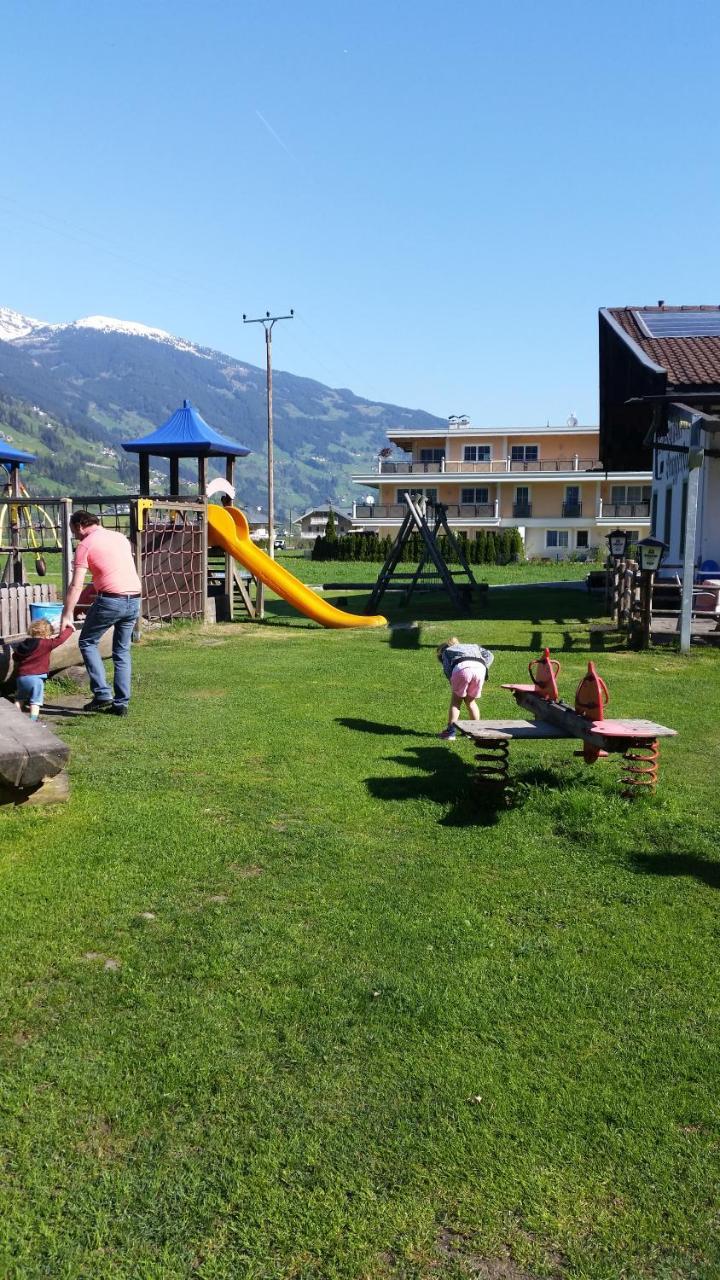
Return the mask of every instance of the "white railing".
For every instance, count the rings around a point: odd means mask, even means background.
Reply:
[[[540,459],[533,461],[517,460],[509,457],[484,461],[447,460],[428,462],[415,459],[411,461],[376,459],[377,473],[383,475],[434,475],[532,473],[558,473],[604,471],[602,463],[597,459],[584,459],[575,454],[572,458],[554,459]]]
[[[460,520],[468,519],[490,521],[497,521],[500,517],[500,507],[499,498],[491,502],[481,504],[449,503],[445,504],[447,516],[451,519]],[[407,512],[406,503],[372,503],[374,504],[353,502],[353,520],[374,521],[403,519]],[[434,507],[428,502],[426,513],[428,520],[432,521],[434,517]]]

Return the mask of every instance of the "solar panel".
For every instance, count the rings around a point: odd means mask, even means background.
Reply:
[[[662,338],[720,337],[720,309],[708,311],[693,310],[681,311],[643,312],[638,311],[634,313],[642,329],[651,338]]]

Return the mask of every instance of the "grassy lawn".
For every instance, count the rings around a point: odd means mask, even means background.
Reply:
[[[718,1209],[720,1130],[717,775],[720,740],[718,655],[588,650],[588,613],[596,607],[583,592],[548,589],[492,594],[481,619],[453,621],[437,606],[410,648],[397,633],[322,631],[273,602],[268,624],[159,632],[136,649],[133,715],[62,723],[72,750],[72,798],[65,807],[3,812],[0,841],[0,1275],[30,1279],[457,1280],[461,1277],[699,1280],[719,1276]],[[616,760],[586,769],[567,742],[516,743],[510,752],[516,804],[498,811],[472,794],[470,744],[438,742],[448,699],[433,647],[453,632],[493,647],[497,657],[481,709],[488,718],[518,714],[500,683],[524,678],[528,659],[547,643],[562,661],[561,692],[570,698],[590,655],[610,686],[612,713],[656,717],[681,733],[663,747],[660,791],[631,805],[619,797]]]
[[[594,563],[562,562],[526,562],[503,565],[471,565],[473,575],[478,582],[487,582],[492,585],[504,583],[531,584],[538,582],[583,581],[590,569],[597,567]],[[301,551],[278,554],[278,561],[305,583],[344,582],[363,582],[374,583],[382,565],[377,562],[323,562],[306,559]],[[415,564],[401,565],[403,571],[413,571]]]

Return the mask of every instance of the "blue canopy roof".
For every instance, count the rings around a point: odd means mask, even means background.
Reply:
[[[224,437],[208,425],[189,401],[184,400],[183,407],[177,410],[165,424],[143,437],[122,444],[124,451],[167,457],[228,456],[245,457],[251,452],[247,447]]]
[[[4,442],[0,442],[0,464],[4,463],[9,464],[30,463],[36,461],[36,455],[16,449]]]

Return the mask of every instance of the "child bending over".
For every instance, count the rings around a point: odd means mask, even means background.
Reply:
[[[456,725],[459,718],[461,705],[465,702],[471,719],[476,720],[480,718],[476,699],[480,696],[490,666],[494,660],[494,655],[488,650],[476,644],[461,644],[457,637],[452,637],[437,648],[437,655],[452,689],[447,728],[438,735],[442,740],[454,740],[456,736]]]
[[[69,639],[74,630],[72,626],[67,626],[54,638],[51,624],[44,618],[31,623],[28,632],[29,638],[20,642],[14,649],[14,668],[16,679],[16,691],[15,704],[19,710],[24,706],[29,706],[31,720],[37,721],[44,698],[44,685],[48,675],[50,653]]]

